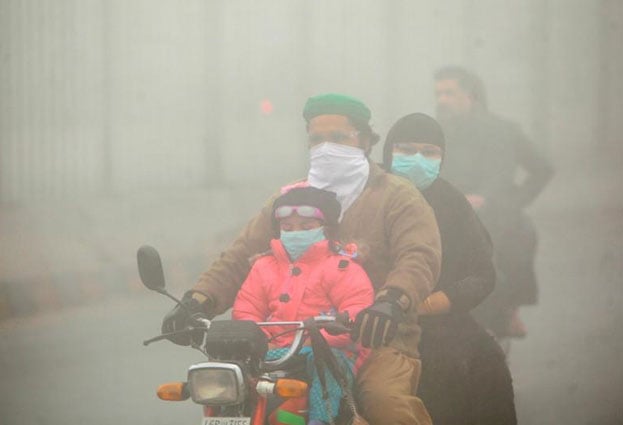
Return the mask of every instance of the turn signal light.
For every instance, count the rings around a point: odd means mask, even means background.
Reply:
[[[187,389],[187,386],[185,382],[173,382],[171,383],[166,383],[159,386],[157,390],[157,395],[160,399],[168,401],[182,401],[188,399],[190,395]]]
[[[274,393],[284,398],[290,398],[303,397],[307,395],[308,384],[306,382],[294,379],[278,379],[275,384]]]

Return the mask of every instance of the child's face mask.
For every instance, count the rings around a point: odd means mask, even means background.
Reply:
[[[302,254],[306,252],[309,247],[313,244],[326,239],[323,226],[309,230],[291,231],[280,230],[280,239],[284,247],[288,253],[292,261],[296,261]]]

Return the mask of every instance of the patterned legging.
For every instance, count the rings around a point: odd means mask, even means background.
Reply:
[[[325,369],[325,380],[327,385],[328,399],[328,404],[323,398],[323,394],[322,389],[314,361],[313,353],[311,347],[306,346],[301,349],[299,353],[306,356],[306,369],[311,381],[309,393],[309,421],[317,420],[328,423],[337,416],[343,392],[340,386],[328,370]],[[338,349],[333,348],[331,349],[347,379],[348,385],[352,388],[354,380],[354,375],[353,371],[355,359],[348,356],[342,351]],[[287,348],[270,349],[266,356],[266,360],[273,360],[282,356],[286,353]],[[330,405],[330,415],[328,405]]]

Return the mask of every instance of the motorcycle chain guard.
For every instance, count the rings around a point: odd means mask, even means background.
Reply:
[[[240,320],[224,320],[222,321],[212,321],[209,329],[206,335],[206,354],[211,358],[222,360],[235,360],[244,361],[250,358],[255,361],[263,360],[268,350],[268,340],[266,335],[256,323],[252,321]]]

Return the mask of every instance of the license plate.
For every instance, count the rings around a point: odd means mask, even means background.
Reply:
[[[205,419],[204,417],[202,425],[251,425],[251,418],[247,417],[210,417]]]

